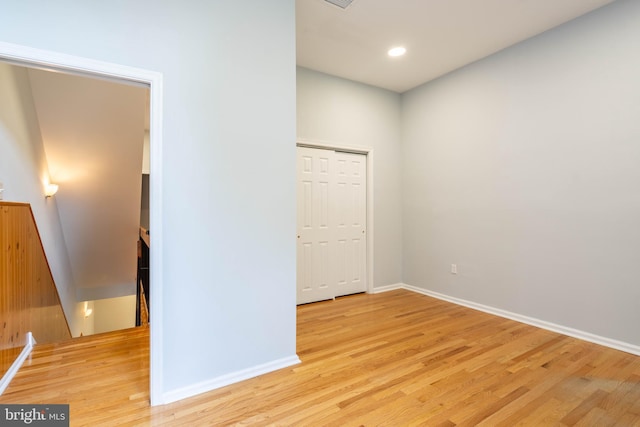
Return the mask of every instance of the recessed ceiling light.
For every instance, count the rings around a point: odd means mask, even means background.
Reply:
[[[341,8],[344,9],[345,9],[352,4],[351,3],[355,0],[324,0],[328,3],[332,4]]]
[[[406,52],[406,48],[399,46],[400,47],[395,47],[391,49],[388,51],[388,55],[392,57],[396,57],[404,55]]]

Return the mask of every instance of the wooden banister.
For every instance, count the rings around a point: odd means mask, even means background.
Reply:
[[[140,227],[140,233],[139,231],[140,238],[144,241],[148,248],[149,247],[150,249],[150,241],[149,230],[144,228],[145,227]]]

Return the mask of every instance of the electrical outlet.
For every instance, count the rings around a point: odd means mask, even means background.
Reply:
[[[458,273],[457,268],[457,264],[451,264],[451,274],[456,274]]]
[[[4,189],[3,184],[4,183],[0,182],[0,200],[3,200],[3,193]]]

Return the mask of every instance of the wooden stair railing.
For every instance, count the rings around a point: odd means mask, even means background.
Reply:
[[[149,317],[148,304],[144,289],[142,282],[138,283],[140,295],[138,304],[139,312],[139,322],[137,322],[136,326],[145,326],[149,324]]]
[[[136,326],[148,325],[149,321],[150,285],[149,263],[150,259],[150,240],[149,231],[141,226],[140,229],[138,244],[137,281],[136,306]]]
[[[49,343],[71,338],[71,334],[49,266],[31,208],[30,204],[7,202],[2,201],[0,205],[0,376],[1,378],[14,361],[22,348],[27,344],[27,333],[31,332],[38,343]]]

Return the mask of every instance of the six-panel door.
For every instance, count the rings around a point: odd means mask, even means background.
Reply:
[[[329,299],[342,295],[366,291],[366,155],[303,147],[297,147],[297,304]]]

